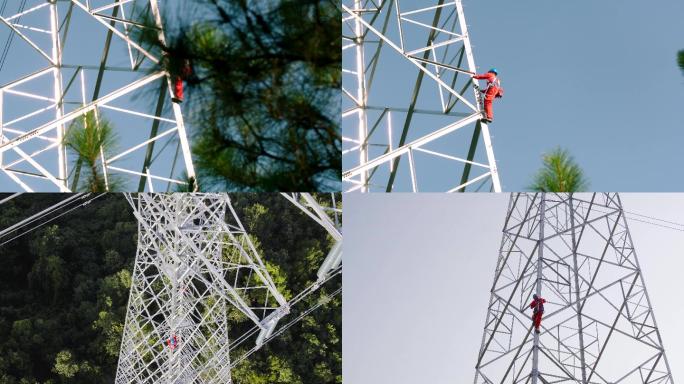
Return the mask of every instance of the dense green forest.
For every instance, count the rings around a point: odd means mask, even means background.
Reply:
[[[130,206],[122,194],[110,194],[102,197],[10,242],[0,246],[0,256],[6,271],[0,282],[0,383],[109,383],[114,379],[136,248],[137,225]],[[233,380],[240,384],[295,383],[341,383],[341,297],[337,296],[235,367]],[[266,262],[278,270],[277,283],[287,286],[286,297],[296,294],[314,281],[317,269],[332,244],[325,231],[278,194],[241,194],[232,196],[234,206]],[[62,199],[65,195],[25,194],[0,205],[0,228],[4,228]],[[291,317],[315,304],[322,295],[313,294],[295,308]],[[329,293],[342,286],[339,276],[323,287],[321,293]],[[252,345],[242,345],[231,353],[231,359],[239,356]],[[236,324],[235,331],[244,325]]]

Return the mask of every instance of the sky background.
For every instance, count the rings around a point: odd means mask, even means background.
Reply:
[[[678,176],[684,160],[681,144],[684,140],[684,77],[676,64],[676,52],[684,47],[684,30],[681,26],[684,1],[669,0],[647,3],[631,0],[553,2],[543,1],[466,1],[464,5],[476,61],[481,71],[496,65],[506,90],[506,96],[495,105],[496,121],[492,126],[494,145],[504,190],[513,191],[525,189],[533,172],[540,166],[540,154],[559,145],[569,149],[589,177],[591,191],[684,191],[684,179]]]
[[[518,2],[498,0],[475,1],[465,0],[463,4],[478,72],[497,67],[506,94],[494,104],[495,122],[490,125],[503,191],[527,190],[533,175],[541,165],[541,155],[560,145],[569,150],[583,169],[590,182],[590,190],[610,191],[684,191],[684,178],[679,177],[684,157],[681,144],[684,140],[684,77],[676,63],[676,52],[684,47],[684,30],[681,26],[684,2],[676,0],[664,0],[648,4],[634,0],[552,2],[537,0]],[[416,70],[407,75],[402,65],[384,65],[381,71],[398,79],[407,79],[413,87]],[[412,90],[389,86],[380,90],[388,100],[401,96],[401,102],[406,108]],[[408,12],[426,4],[421,0],[401,0],[401,11]],[[444,167],[436,165],[426,171],[445,175]],[[440,185],[425,190],[441,191],[445,188]],[[437,96],[432,87],[425,90]]]
[[[401,384],[452,384],[472,381],[480,344],[508,200],[508,194],[350,194],[345,197],[345,273],[343,279],[344,294],[343,373],[345,383],[364,384],[388,383]],[[684,331],[680,325],[684,310],[680,289],[676,287],[684,267],[681,255],[684,248],[684,233],[627,219],[674,379],[684,375],[680,362],[684,360]],[[623,209],[684,224],[684,194],[622,194]]]

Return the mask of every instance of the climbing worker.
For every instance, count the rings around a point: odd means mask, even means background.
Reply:
[[[172,338],[167,339],[167,344],[171,350],[175,350],[176,347],[177,349],[178,344],[178,340],[175,334],[170,337]]]
[[[484,106],[486,117],[482,119],[483,122],[490,123],[493,121],[493,110],[492,105],[494,98],[499,98],[503,97],[503,90],[498,76],[498,72],[496,68],[492,68],[487,73],[480,75],[475,74],[472,78],[478,80],[487,80],[487,88],[481,92],[485,94]]]
[[[183,103],[183,82],[192,74],[192,70],[189,59],[184,59],[180,69],[178,71],[174,76],[174,96],[172,99],[173,102],[178,103]]]
[[[547,301],[535,294],[533,294],[533,300],[529,306],[529,307],[533,309],[533,313],[532,317],[533,321],[533,324],[535,328],[535,331],[538,335],[540,332],[540,325],[542,317],[544,310],[544,303]]]

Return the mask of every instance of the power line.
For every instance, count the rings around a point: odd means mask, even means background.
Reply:
[[[650,216],[645,215],[630,211],[622,210],[625,216],[629,220],[648,224],[663,228],[684,232],[684,224],[679,223]],[[598,209],[595,207],[590,208],[595,211],[607,214],[612,213]],[[668,225],[662,224],[655,222],[642,219],[641,218],[652,220],[672,225]]]
[[[17,231],[26,226],[50,214],[54,210],[56,210],[65,205],[67,205],[72,202],[72,201],[81,197],[81,195],[75,195],[63,200],[62,200],[55,204],[34,214],[27,218],[1,231],[0,232],[0,238],[7,236],[10,233]]]
[[[43,222],[38,224],[23,232],[1,243],[0,242],[0,247],[43,226],[73,211],[78,208],[83,207],[87,205],[91,202],[105,195],[106,194],[102,193],[86,201],[73,207],[65,212],[62,213]],[[59,205],[65,201],[59,203],[52,206],[47,209],[40,212],[39,213],[40,216],[35,218],[33,216],[27,220],[34,222],[52,212],[46,212],[53,210],[54,207]],[[2,232],[9,231],[8,233],[14,232],[21,227],[28,225],[27,223],[11,230],[7,229]]]
[[[657,218],[655,217],[644,215],[637,213],[629,211],[623,210],[623,212],[624,212],[631,215],[639,216],[645,218],[663,222],[665,223],[672,224],[677,226],[684,227],[684,224],[666,220]]]
[[[318,289],[322,285],[334,277],[341,273],[342,267],[340,266],[335,269],[330,272],[330,273],[324,280],[315,282],[305,289],[287,303],[290,307],[294,306],[306,297]],[[241,336],[233,341],[229,346],[231,350],[237,347],[252,336],[257,333],[260,329],[258,326],[254,326],[249,330]],[[271,336],[264,341],[264,344],[271,340]]]
[[[342,292],[342,288],[339,288],[333,292],[329,295],[324,295],[324,300],[320,300],[314,305],[299,315],[299,316],[280,328],[264,341],[264,344],[270,341],[283,333],[292,326],[304,318]],[[255,346],[244,354],[235,360],[231,362],[231,369],[238,365],[241,362],[261,348],[260,346]]]
[[[4,0],[1,7],[0,8],[0,15],[4,14],[5,9],[7,4],[7,0]]]
[[[2,55],[0,57],[0,71],[2,71],[11,45],[15,34],[14,30],[10,29],[10,34],[3,49]],[[21,13],[24,10],[27,0],[22,0],[22,2],[17,13]],[[2,10],[0,10],[0,14],[5,10],[6,0],[4,4],[3,2]],[[16,24],[20,22],[22,16],[19,16],[16,21]]]

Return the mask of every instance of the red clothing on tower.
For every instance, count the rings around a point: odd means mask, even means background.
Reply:
[[[487,87],[485,91],[483,91],[485,94],[484,106],[486,115],[488,120],[493,120],[493,109],[492,105],[494,98],[500,94],[501,87],[500,86],[500,82],[496,74],[490,72],[486,72],[488,73],[473,76],[474,79],[483,80],[487,80]]]
[[[180,76],[176,76],[174,84],[174,97],[181,101],[183,100],[183,80]]]
[[[534,313],[532,317],[533,319],[534,328],[538,330],[540,328],[540,324],[542,319],[542,312],[536,312],[538,313]]]
[[[188,61],[186,61],[179,75],[175,76],[174,83],[174,96],[178,101],[182,102],[184,97],[184,86],[183,81],[187,78],[192,74],[192,69]]]
[[[533,315],[532,317],[534,326],[536,330],[539,330],[543,312],[544,312],[544,303],[547,301],[539,296],[530,303],[529,307],[533,309]]]

